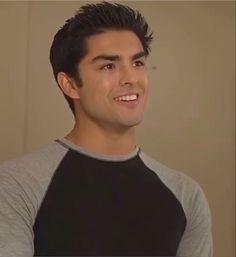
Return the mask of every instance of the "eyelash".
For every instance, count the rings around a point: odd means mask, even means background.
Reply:
[[[110,63],[107,64],[101,67],[102,70],[106,69],[104,70],[109,70],[114,69],[115,65],[116,64]],[[110,69],[109,67],[110,65]],[[112,69],[111,67],[112,65]]]
[[[102,66],[101,69],[102,70],[111,70],[115,68],[115,64],[113,63],[109,63],[107,64]],[[140,60],[138,60],[134,62],[135,66],[134,64],[135,67],[145,66],[145,62]]]
[[[145,62],[140,60],[135,61],[136,64],[139,63],[139,65],[136,66],[145,66]],[[141,64],[141,65],[140,64]]]

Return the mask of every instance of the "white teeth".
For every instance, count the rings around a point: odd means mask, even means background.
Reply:
[[[126,95],[115,98],[116,101],[129,101],[136,100],[137,99],[137,95],[135,94],[133,95]]]

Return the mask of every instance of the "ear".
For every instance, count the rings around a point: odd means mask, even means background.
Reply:
[[[69,77],[66,73],[62,72],[59,72],[57,76],[57,81],[62,91],[68,96],[73,99],[79,99],[78,86],[77,87],[76,83],[73,78]]]

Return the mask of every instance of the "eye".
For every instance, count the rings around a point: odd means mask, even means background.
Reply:
[[[104,70],[111,70],[115,68],[115,65],[113,63],[109,63],[107,64],[102,66],[101,69]]]
[[[137,67],[141,66],[145,66],[145,62],[142,60],[137,60],[134,62],[134,66]]]

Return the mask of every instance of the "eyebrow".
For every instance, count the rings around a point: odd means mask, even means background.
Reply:
[[[116,61],[120,60],[121,59],[119,55],[113,55],[101,54],[103,55],[99,55],[93,58],[92,61],[93,62],[95,62],[101,60]],[[144,51],[142,51],[138,53],[133,55],[131,58],[131,60],[135,60],[140,58],[142,57],[146,57],[146,55]]]

